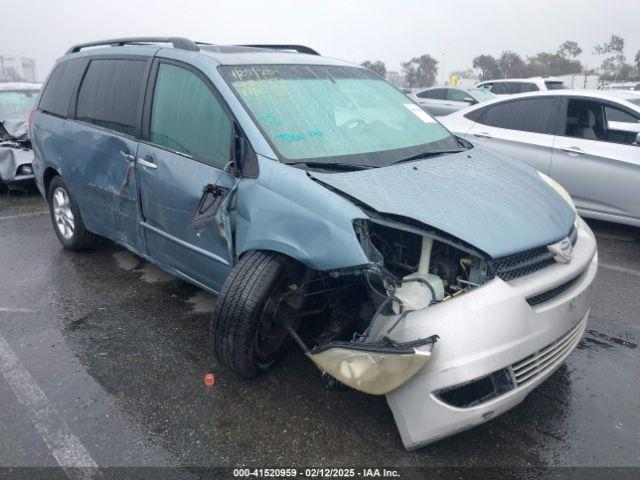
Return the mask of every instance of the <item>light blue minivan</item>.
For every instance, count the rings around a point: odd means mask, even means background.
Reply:
[[[516,405],[562,363],[584,333],[597,263],[595,239],[561,186],[536,170],[455,137],[404,94],[368,69],[319,55],[310,48],[296,45],[216,46],[181,38],[129,38],[75,45],[55,64],[30,119],[37,186],[49,204],[54,231],[65,249],[80,251],[91,247],[97,236],[105,237],[179,277],[219,295],[212,321],[213,348],[219,361],[243,377],[253,377],[271,368],[290,344],[297,344],[322,372],[327,385],[343,384],[369,394],[386,394],[405,446],[411,449],[488,420]]]

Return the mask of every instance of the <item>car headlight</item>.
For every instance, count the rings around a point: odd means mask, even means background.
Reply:
[[[364,343],[360,345],[349,344],[345,341],[343,345],[337,345],[324,349],[316,349],[306,352],[307,356],[322,370],[326,372],[347,386],[366,393],[377,395],[385,394],[397,388],[411,378],[430,360],[432,348],[438,337],[432,337],[408,344],[396,344],[392,346]]]
[[[556,181],[547,175],[539,171],[537,171],[540,177],[550,186],[570,205],[573,210],[575,214],[574,226],[577,228],[579,227],[578,214],[574,202],[569,194],[564,187],[563,187]]]

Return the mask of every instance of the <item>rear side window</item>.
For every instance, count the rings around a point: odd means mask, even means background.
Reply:
[[[147,62],[140,60],[124,60],[106,59],[104,60],[92,60],[87,70],[79,92],[76,113],[76,118],[85,121],[129,135],[135,135],[140,118],[141,101],[146,81],[145,75],[147,66]]]
[[[434,89],[430,90],[426,90],[417,94],[416,96],[420,98],[436,99],[441,100],[445,100],[446,98],[446,94],[447,90],[445,89]]]
[[[497,95],[509,94],[510,92],[508,88],[506,83],[496,83],[491,85],[490,90],[493,93]]]
[[[489,107],[483,107],[485,108],[480,108],[464,114],[464,117],[472,121],[477,122],[478,122],[483,115],[487,109]]]
[[[150,130],[150,140],[154,143],[208,161],[221,169],[229,162],[231,148],[232,124],[230,119],[216,97],[204,82],[194,73],[183,68],[167,64],[160,64],[155,85],[152,107]]]
[[[58,64],[48,80],[44,90],[38,107],[41,111],[65,118],[67,117],[71,99],[78,79],[85,64],[83,59],[66,60]]]
[[[539,89],[536,85],[532,83],[522,82],[512,82],[507,84],[508,89],[511,94],[516,94],[528,92],[539,91]]]
[[[472,97],[466,92],[462,90],[458,89],[450,89],[448,93],[448,99],[452,101],[457,101],[462,102],[466,101],[464,100]]]
[[[565,89],[564,83],[563,82],[545,81],[546,88],[549,90],[554,90]]]
[[[487,111],[480,120],[480,123],[500,128],[538,133],[554,134],[555,130],[555,122],[557,118],[556,100],[553,98],[534,98],[528,99],[509,101],[487,107]]]

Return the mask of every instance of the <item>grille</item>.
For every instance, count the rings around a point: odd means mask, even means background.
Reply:
[[[586,320],[583,320],[560,338],[546,347],[539,351],[512,365],[511,368],[514,380],[518,387],[532,381],[557,366],[579,341],[584,331]]]
[[[532,249],[496,259],[491,262],[494,274],[505,281],[510,281],[528,275],[552,265],[556,263],[554,259],[554,254],[549,251],[546,246],[541,246]],[[568,237],[574,246],[577,239],[577,231],[573,227]]]
[[[556,287],[529,298],[525,301],[531,306],[534,306],[550,300],[561,294],[575,284],[579,278],[578,276]]]

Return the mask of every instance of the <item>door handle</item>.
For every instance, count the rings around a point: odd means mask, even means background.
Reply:
[[[473,135],[476,137],[490,139],[494,138],[488,133],[486,132],[481,132],[479,133],[474,133]]]
[[[120,154],[121,156],[128,161],[132,162],[135,160],[135,156],[126,152],[122,150],[121,149]]]
[[[575,147],[561,147],[560,150],[572,156],[576,156],[581,155],[585,153],[583,150],[578,147],[573,146]]]
[[[138,158],[138,163],[144,167],[152,169],[157,169],[158,167],[159,166],[152,161],[151,162],[152,158],[153,157],[147,156],[143,159],[144,158]]]

